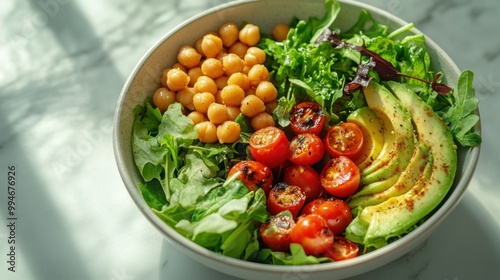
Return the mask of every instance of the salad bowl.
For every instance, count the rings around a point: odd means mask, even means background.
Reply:
[[[479,146],[465,148],[460,146],[457,151],[458,158],[456,175],[451,189],[441,203],[425,221],[411,232],[397,240],[381,248],[346,261],[292,266],[266,264],[246,261],[220,255],[202,247],[189,240],[168,225],[153,212],[142,196],[139,185],[143,180],[136,166],[132,149],[132,134],[134,122],[134,109],[138,105],[142,106],[147,98],[152,96],[159,84],[162,71],[175,63],[178,50],[185,45],[192,45],[194,41],[211,31],[216,30],[225,22],[250,22],[260,27],[261,32],[270,34],[274,25],[290,22],[293,17],[304,19],[311,17],[321,17],[325,13],[323,0],[302,1],[298,0],[245,0],[232,2],[215,7],[187,20],[173,30],[167,30],[166,34],[146,52],[130,75],[123,88],[116,107],[114,122],[113,142],[116,162],[124,184],[138,208],[149,222],[166,238],[183,252],[197,261],[211,268],[240,278],[253,279],[292,279],[305,276],[309,279],[341,279],[364,273],[382,266],[403,256],[423,242],[438,226],[460,201],[473,174],[479,155]],[[369,11],[376,21],[387,26],[392,31],[409,24],[387,12],[362,3],[347,1],[339,1],[341,10],[334,24],[342,31],[354,25],[362,8]],[[455,88],[461,72],[450,57],[430,39],[426,37],[426,46],[432,61],[432,69],[442,72],[448,86]],[[413,28],[405,32],[419,34],[419,29]],[[480,134],[479,122],[474,129],[476,133]]]

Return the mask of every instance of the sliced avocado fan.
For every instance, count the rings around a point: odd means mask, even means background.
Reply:
[[[388,91],[382,90],[382,86],[372,81],[377,92],[384,95],[388,93],[397,98],[398,102],[408,110],[414,127],[414,133],[420,147],[425,147],[429,159],[423,170],[423,176],[407,191],[402,194],[386,191],[395,196],[384,197],[381,203],[360,208],[356,211],[357,215],[346,230],[346,238],[361,244],[368,248],[379,248],[385,246],[392,237],[399,237],[409,232],[422,219],[434,210],[442,201],[450,189],[453,183],[457,166],[457,158],[456,147],[451,133],[440,117],[414,92],[405,85],[394,82],[388,82],[387,84],[392,94]],[[398,116],[392,115],[388,118],[393,118]]]

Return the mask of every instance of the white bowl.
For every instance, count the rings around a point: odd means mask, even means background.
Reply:
[[[138,187],[141,177],[134,163],[131,145],[132,126],[134,116],[132,111],[136,105],[143,105],[146,97],[151,96],[157,87],[162,70],[175,63],[177,50],[184,44],[192,45],[196,39],[211,31],[218,30],[221,24],[228,21],[239,23],[250,22],[259,26],[263,32],[270,33],[272,26],[282,22],[288,23],[294,15],[304,20],[312,16],[320,17],[324,15],[324,0],[250,0],[233,2],[216,7],[186,21],[160,39],[141,59],[125,83],[117,103],[114,121],[113,141],[116,161],[125,186],[142,213],[158,230],[184,253],[213,269],[235,276],[248,279],[284,279],[307,276],[311,279],[341,279],[370,271],[403,256],[425,240],[458,203],[461,199],[473,174],[479,155],[479,147],[459,150],[457,174],[451,190],[443,203],[427,221],[409,234],[382,248],[350,260],[314,265],[290,266],[280,266],[249,262],[222,256],[202,247],[187,239],[168,226],[152,212],[142,197]],[[360,9],[366,9],[380,22],[386,25],[393,30],[408,23],[385,11],[357,2],[339,1],[342,8],[335,24],[342,29],[346,29],[356,22]],[[427,46],[432,58],[434,69],[439,69],[445,74],[447,85],[455,87],[460,71],[446,53],[428,37]],[[479,123],[475,132],[480,133]],[[414,28],[412,32],[421,33]]]

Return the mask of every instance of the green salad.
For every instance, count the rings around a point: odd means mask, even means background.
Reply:
[[[266,52],[265,66],[269,75],[267,79],[276,89],[275,101],[265,103],[273,125],[292,139],[295,135],[290,128],[295,107],[302,102],[313,102],[319,105],[325,120],[320,137],[324,137],[325,131],[342,123],[352,122],[361,127],[365,135],[364,159],[355,160],[359,178],[355,192],[337,197],[328,191],[322,191],[321,198],[342,200],[350,209],[349,223],[341,233],[331,233],[331,240],[337,237],[356,245],[357,256],[382,247],[412,231],[438,206],[452,185],[457,163],[456,146],[469,147],[480,145],[481,137],[473,131],[479,120],[477,113],[478,101],[474,96],[473,73],[467,70],[462,72],[455,88],[449,88],[442,80],[443,76],[438,69],[432,69],[423,34],[407,35],[413,24],[394,30],[374,20],[369,11],[363,10],[354,26],[347,30],[339,30],[334,24],[341,7],[336,1],[326,0],[324,17],[303,19],[293,18],[287,24],[289,28],[285,40],[277,40],[270,34],[262,33],[254,46]],[[178,232],[199,245],[225,256],[261,263],[295,265],[337,261],[330,255],[311,251],[299,242],[289,242],[281,251],[263,241],[262,226],[274,218],[289,219],[297,227],[299,218],[288,211],[274,212],[269,210],[270,190],[262,187],[251,187],[241,176],[241,172],[230,173],[231,168],[241,161],[257,161],[251,143],[256,131],[252,118],[240,113],[234,119],[239,135],[234,141],[201,141],[201,131],[187,112],[186,104],[173,100],[166,110],[158,107],[151,98],[134,109],[135,119],[133,127],[132,148],[136,165],[144,181],[138,185],[144,199],[158,217]],[[271,166],[273,186],[280,185],[287,162]],[[319,172],[335,157],[323,152],[320,160],[309,164]]]

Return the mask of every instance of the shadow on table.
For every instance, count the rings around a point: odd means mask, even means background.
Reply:
[[[3,150],[2,154],[7,155],[7,159],[1,159],[8,164],[15,164],[18,169],[18,186],[16,199],[19,209],[17,213],[19,219],[16,231],[18,243],[16,248],[18,256],[22,256],[23,263],[18,263],[19,272],[13,276],[32,274],[32,279],[94,279],[72,235],[64,210],[57,207],[60,198],[52,195],[48,185],[57,185],[57,181],[47,182],[41,177],[39,168],[34,160],[25,150],[24,146],[30,141],[34,145],[32,139],[17,127],[7,125],[3,128],[0,148],[7,146],[9,150]],[[83,93],[63,78],[49,77],[54,79],[19,79],[8,89],[4,88],[12,98],[3,100],[18,111],[25,109],[25,114],[16,114],[20,118],[9,122],[13,125],[46,126],[42,121],[45,116],[60,117],[62,123],[77,124],[81,115],[86,116],[90,123],[95,123],[106,114],[112,115],[111,106],[104,108],[103,104],[113,105],[119,90],[114,94],[103,94],[99,91],[88,90],[89,98],[80,104],[64,103]],[[93,51],[102,54],[101,59],[110,63],[105,83],[108,86],[123,84],[123,80],[100,44],[93,28],[76,3],[68,3],[60,7],[47,21],[45,28],[50,30],[63,52],[58,58],[70,59],[76,66],[84,58],[75,54],[75,50],[89,42],[94,42]],[[61,127],[49,127],[40,138],[34,138],[40,141],[39,146],[42,150],[47,142],[54,141],[52,150],[57,150],[57,144],[65,140],[55,140],[61,132]],[[93,89],[101,87],[79,76],[79,85]],[[40,1],[30,0],[32,11],[41,12]],[[12,119],[13,115],[6,116],[0,111],[0,120]],[[66,191],[64,179],[59,182],[62,191]],[[34,121],[27,124],[26,118]],[[59,61],[53,61],[55,68]],[[63,147],[72,143],[62,143]],[[50,165],[51,161],[41,164]],[[44,78],[48,75],[38,75]],[[7,112],[17,112],[12,109]],[[38,42],[31,42],[34,46]]]

